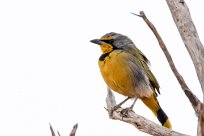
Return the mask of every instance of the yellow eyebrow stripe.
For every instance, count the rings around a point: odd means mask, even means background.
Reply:
[[[101,40],[111,40],[113,38],[110,36],[104,36],[106,37],[101,37],[100,41]]]

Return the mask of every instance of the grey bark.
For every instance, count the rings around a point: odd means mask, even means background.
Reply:
[[[177,27],[181,37],[183,41],[185,46],[189,53],[193,62],[197,75],[198,78],[203,92],[204,94],[204,75],[203,77],[204,71],[204,49],[202,44],[200,40],[195,26],[192,20],[188,7],[184,1],[178,0],[166,0],[167,3],[171,12],[173,19]],[[204,101],[204,96],[203,99]]]
[[[193,22],[191,17],[190,12],[187,5],[184,0],[166,0],[167,4],[168,5],[172,15],[174,21],[176,25],[184,44],[190,55],[194,65],[197,75],[199,81],[202,89],[203,95],[204,93],[204,49],[202,44],[200,40],[195,26]],[[198,128],[197,135],[200,136],[204,136],[204,105],[202,104],[201,103],[200,109],[201,109],[199,114],[198,117]],[[203,102],[204,100],[204,94],[203,96]]]

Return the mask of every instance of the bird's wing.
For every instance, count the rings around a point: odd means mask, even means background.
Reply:
[[[129,51],[131,51],[130,53],[134,55],[136,58],[136,63],[142,67],[147,75],[148,78],[151,86],[153,89],[156,95],[157,95],[158,92],[160,94],[159,88],[160,88],[159,84],[157,80],[151,71],[149,67],[150,62],[149,61],[145,55],[137,48],[133,48]]]

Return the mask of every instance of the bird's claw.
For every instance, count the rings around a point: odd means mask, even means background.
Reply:
[[[129,108],[122,109],[120,113],[120,115],[123,117],[121,118],[128,117],[129,113],[130,112],[134,112],[132,108],[131,107],[127,107]]]
[[[111,107],[111,109],[109,109],[109,116],[112,117],[114,110],[115,112],[118,108],[122,108],[118,105]]]

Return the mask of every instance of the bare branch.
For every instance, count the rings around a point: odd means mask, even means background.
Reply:
[[[195,26],[192,20],[187,4],[183,1],[183,3],[182,3],[178,0],[166,0],[167,4],[168,5],[172,15],[174,21],[176,25],[182,39],[185,45],[185,46],[189,53],[193,62],[197,75],[198,78],[203,92],[204,94],[204,75],[203,77],[204,71],[204,48],[200,40]],[[204,98],[203,96],[203,100],[204,102]]]
[[[185,94],[188,98],[192,105],[192,106],[197,114],[198,115],[199,115],[201,106],[201,103],[199,99],[194,95],[185,82],[183,78],[179,73],[177,70],[172,58],[166,46],[161,37],[157,31],[155,27],[148,19],[143,11],[141,11],[140,14],[143,19],[152,31],[156,37],[162,50],[165,55],[172,70],[180,85]]]
[[[61,136],[59,132],[60,131],[57,131],[58,135],[59,136]]]
[[[70,136],[75,136],[77,128],[78,128],[78,123],[76,123],[73,127],[72,132],[71,130]]]
[[[201,111],[201,114],[199,114],[198,121],[198,127],[197,131],[198,129],[197,136],[203,136],[204,132],[204,129],[201,128],[204,128],[204,122],[203,124],[204,120],[204,104],[202,104],[201,109],[202,113]]]
[[[166,0],[168,6],[170,10],[174,21],[176,25],[182,39],[187,50],[190,55],[194,65],[197,75],[199,81],[203,92],[203,103],[204,101],[204,56],[204,48],[200,40],[195,26],[192,20],[187,4],[183,1],[183,3],[182,3],[178,0]],[[203,136],[204,134],[204,110],[201,110],[200,114],[198,117],[198,128],[197,135],[199,136]],[[201,109],[203,109],[203,105],[201,105]]]
[[[139,17],[143,17],[141,15],[131,12],[130,13]]]
[[[108,93],[107,91],[108,95],[107,93],[106,101],[107,109],[111,109],[112,106],[113,108],[116,104],[115,97],[113,93],[112,93],[110,88],[107,86],[107,89]]]
[[[50,128],[52,136],[56,136],[54,131],[51,125],[52,124],[48,124],[50,125]]]
[[[118,120],[128,123],[132,125],[138,129],[139,130],[146,133],[156,136],[187,136],[187,135],[179,133],[179,132],[174,131],[170,129],[164,128],[164,127],[153,122],[149,120],[148,120],[141,116],[137,114],[132,111],[130,111],[125,115],[128,115],[124,117],[121,113],[124,109],[120,108],[115,111],[112,111],[111,110],[111,107],[115,106],[115,104],[116,104],[114,95],[108,87],[107,91],[108,90],[106,101],[106,102],[108,109],[106,109],[110,112],[111,111],[111,114],[109,114],[109,116],[111,119]]]

